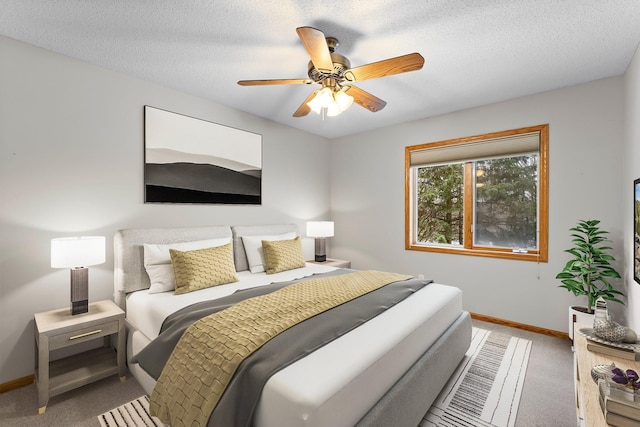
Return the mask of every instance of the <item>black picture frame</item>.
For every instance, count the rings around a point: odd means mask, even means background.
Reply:
[[[640,285],[640,177],[634,181],[634,200],[634,223],[633,230],[634,234],[633,239],[634,244],[633,253],[633,262],[634,280]]]

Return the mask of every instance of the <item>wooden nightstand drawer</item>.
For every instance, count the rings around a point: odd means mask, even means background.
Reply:
[[[50,350],[53,350],[71,345],[77,344],[97,338],[113,334],[118,332],[119,322],[116,320],[95,325],[90,327],[77,329],[72,331],[50,337],[49,340],[49,346]]]

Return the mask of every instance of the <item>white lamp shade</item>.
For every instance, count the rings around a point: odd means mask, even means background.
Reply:
[[[85,236],[83,237],[78,237],[56,238],[51,240],[51,268],[68,268],[85,267],[93,265],[100,264],[105,262],[105,236]]]
[[[353,97],[347,94],[345,91],[349,86],[344,86],[346,87],[337,91],[328,87],[324,87],[321,89],[314,92],[314,96],[307,104],[314,113],[319,114],[325,109],[327,116],[336,116],[347,110],[351,105],[353,101]]]
[[[340,109],[338,104],[336,103],[332,103],[327,106],[327,116],[332,117],[334,117],[340,114],[341,114],[342,111]]]
[[[353,101],[353,97],[349,95],[345,92],[343,90],[339,90],[341,91],[336,92],[334,97],[337,105],[338,105],[340,111],[343,112],[345,111],[352,105]]]
[[[307,223],[307,237],[330,237],[334,236],[334,221],[311,221]]]
[[[330,106],[333,102],[333,97],[330,89],[326,87],[315,91],[315,96],[307,104],[313,112],[320,115],[322,108],[326,108]]]

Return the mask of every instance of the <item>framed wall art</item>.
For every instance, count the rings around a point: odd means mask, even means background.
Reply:
[[[145,203],[244,204],[261,205],[262,150],[262,136],[257,134],[149,106],[144,106],[144,185]]]
[[[640,177],[634,181],[634,239],[633,258],[634,278],[636,282],[640,284]]]

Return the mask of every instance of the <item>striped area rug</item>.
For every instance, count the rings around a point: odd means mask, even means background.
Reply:
[[[165,424],[155,417],[152,417],[149,413],[149,398],[145,395],[103,414],[97,417],[102,427],[165,427]]]
[[[514,427],[532,342],[528,340],[473,327],[473,338],[470,348],[462,362],[428,412],[418,427]]]

